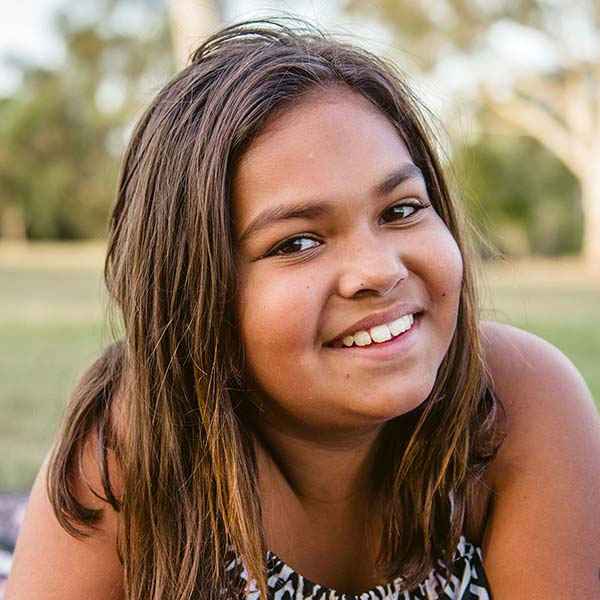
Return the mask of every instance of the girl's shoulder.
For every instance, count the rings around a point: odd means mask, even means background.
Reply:
[[[580,388],[585,388],[585,392],[590,396],[581,376],[570,360],[552,344],[533,334],[509,325],[494,322],[484,321],[480,326],[484,362],[492,379],[493,388],[506,396],[505,402],[511,403],[511,398],[522,394],[524,388],[545,386],[558,380]]]
[[[76,452],[78,459],[69,467],[68,490],[69,501],[91,511],[97,511],[98,516],[90,526],[75,524],[84,535],[73,535],[66,530],[57,516],[57,507],[51,500],[60,485],[51,470],[56,470],[56,448],[48,455],[39,472],[31,492],[24,521],[20,531],[6,593],[6,600],[21,598],[35,598],[40,600],[60,597],[65,600],[85,597],[91,600],[124,598],[123,569],[117,550],[119,523],[119,514],[106,499],[107,484],[116,498],[120,498],[123,490],[121,471],[114,450],[102,446],[95,433],[90,433],[78,442],[82,450]],[[118,436],[123,434],[125,425],[119,397],[116,392],[111,406],[110,419]],[[104,451],[107,463],[102,467],[100,457]]]
[[[61,598],[65,600],[83,598],[93,600],[110,598],[116,600],[125,597],[122,585],[123,573],[117,550],[118,514],[101,498],[103,487],[97,460],[90,445],[85,451],[80,467],[80,473],[73,479],[73,498],[88,508],[101,511],[101,517],[85,537],[77,538],[68,533],[59,522],[50,501],[46,482],[49,468],[48,459],[44,462],[31,492],[24,521],[20,531],[6,593],[6,600],[32,598],[39,600]]]
[[[590,392],[582,376],[570,360],[559,349],[540,337],[512,326],[490,322],[482,322],[481,329],[483,359],[491,388],[506,410],[508,425],[508,434],[495,463],[495,482],[500,483],[501,474],[508,477],[512,463],[521,464],[525,455],[540,451],[540,446],[550,442],[553,435],[560,435],[560,439],[566,442],[580,440],[580,434],[589,435],[591,439],[600,442],[600,435],[598,412]]]
[[[600,585],[597,558],[600,554],[600,514],[597,510],[597,499],[600,492],[600,423],[597,411],[587,386],[574,366],[558,349],[536,336],[506,325],[483,323],[481,327],[484,360],[492,389],[506,408],[508,428],[507,437],[490,469],[489,481],[492,489],[492,499],[483,541],[484,560],[495,599],[543,598],[554,597],[558,588],[573,597],[592,598],[600,593]]]
[[[501,400],[508,413],[509,419],[512,423],[512,440],[517,433],[514,427],[539,425],[566,412],[579,414],[579,410],[592,419],[597,414],[592,397],[581,375],[567,357],[553,345],[537,336],[509,325],[483,321],[481,328],[483,359],[492,389]]]

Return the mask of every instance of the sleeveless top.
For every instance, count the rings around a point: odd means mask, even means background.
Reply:
[[[381,585],[357,595],[344,594],[309,581],[295,571],[270,551],[267,555],[269,600],[491,600],[491,594],[483,566],[481,549],[469,543],[462,535],[454,556],[448,578],[433,568],[424,582],[411,590],[402,590],[402,577],[385,585]],[[241,560],[233,558],[226,568],[234,580],[248,581],[248,576]],[[259,592],[248,591],[242,600],[260,600]]]

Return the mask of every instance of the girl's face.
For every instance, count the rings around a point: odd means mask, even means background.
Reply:
[[[234,180],[234,222],[240,260],[240,290],[237,307],[238,323],[245,351],[247,375],[265,410],[262,418],[283,429],[327,432],[381,424],[418,406],[427,398],[455,330],[462,276],[462,260],[454,238],[431,205],[423,178],[395,127],[361,95],[338,89],[313,94],[274,119],[252,144],[238,165]]]

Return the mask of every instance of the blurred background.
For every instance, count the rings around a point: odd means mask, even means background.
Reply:
[[[517,325],[545,337],[562,349],[581,370],[598,402],[600,391],[600,0],[381,0],[282,1],[278,2],[179,0],[19,0],[0,7],[0,493],[26,493],[50,445],[74,380],[111,339],[104,317],[101,273],[107,220],[113,197],[120,160],[133,125],[152,96],[184,62],[200,38],[224,23],[271,14],[292,13],[310,19],[399,63],[432,113],[447,167],[480,235],[478,246],[485,263],[483,316]]]

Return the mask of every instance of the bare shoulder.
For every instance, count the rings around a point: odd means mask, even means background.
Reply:
[[[509,475],[512,461],[519,465],[523,462],[522,453],[527,450],[526,456],[534,452],[547,453],[547,447],[541,452],[540,443],[556,444],[555,434],[560,434],[560,439],[590,443],[588,455],[590,459],[597,459],[599,427],[598,414],[588,387],[580,374],[569,359],[559,350],[548,342],[528,332],[506,325],[488,322],[482,325],[482,339],[485,362],[493,388],[507,410],[509,422],[509,434],[499,457],[499,463],[503,468],[498,470],[498,477]]]
[[[102,510],[100,519],[86,537],[77,538],[67,533],[56,518],[48,493],[47,483],[50,455],[46,458],[39,472],[31,492],[24,521],[16,546],[13,564],[6,591],[5,600],[73,600],[82,598],[119,600],[125,597],[123,587],[123,569],[118,557],[117,544],[119,514],[104,499],[102,476],[98,463],[94,437],[90,436],[85,442],[81,464],[73,472],[71,491],[75,499],[88,508]],[[111,484],[117,495],[121,489],[119,470],[114,455],[109,455],[109,470],[111,474]]]
[[[508,435],[492,468],[494,495],[484,539],[484,561],[495,599],[592,598],[600,597],[600,513],[597,509],[597,499],[600,494],[600,420],[590,393],[583,379],[567,357],[552,345],[533,335],[505,325],[486,323],[482,325],[484,357],[494,391],[506,407],[508,418]]]

